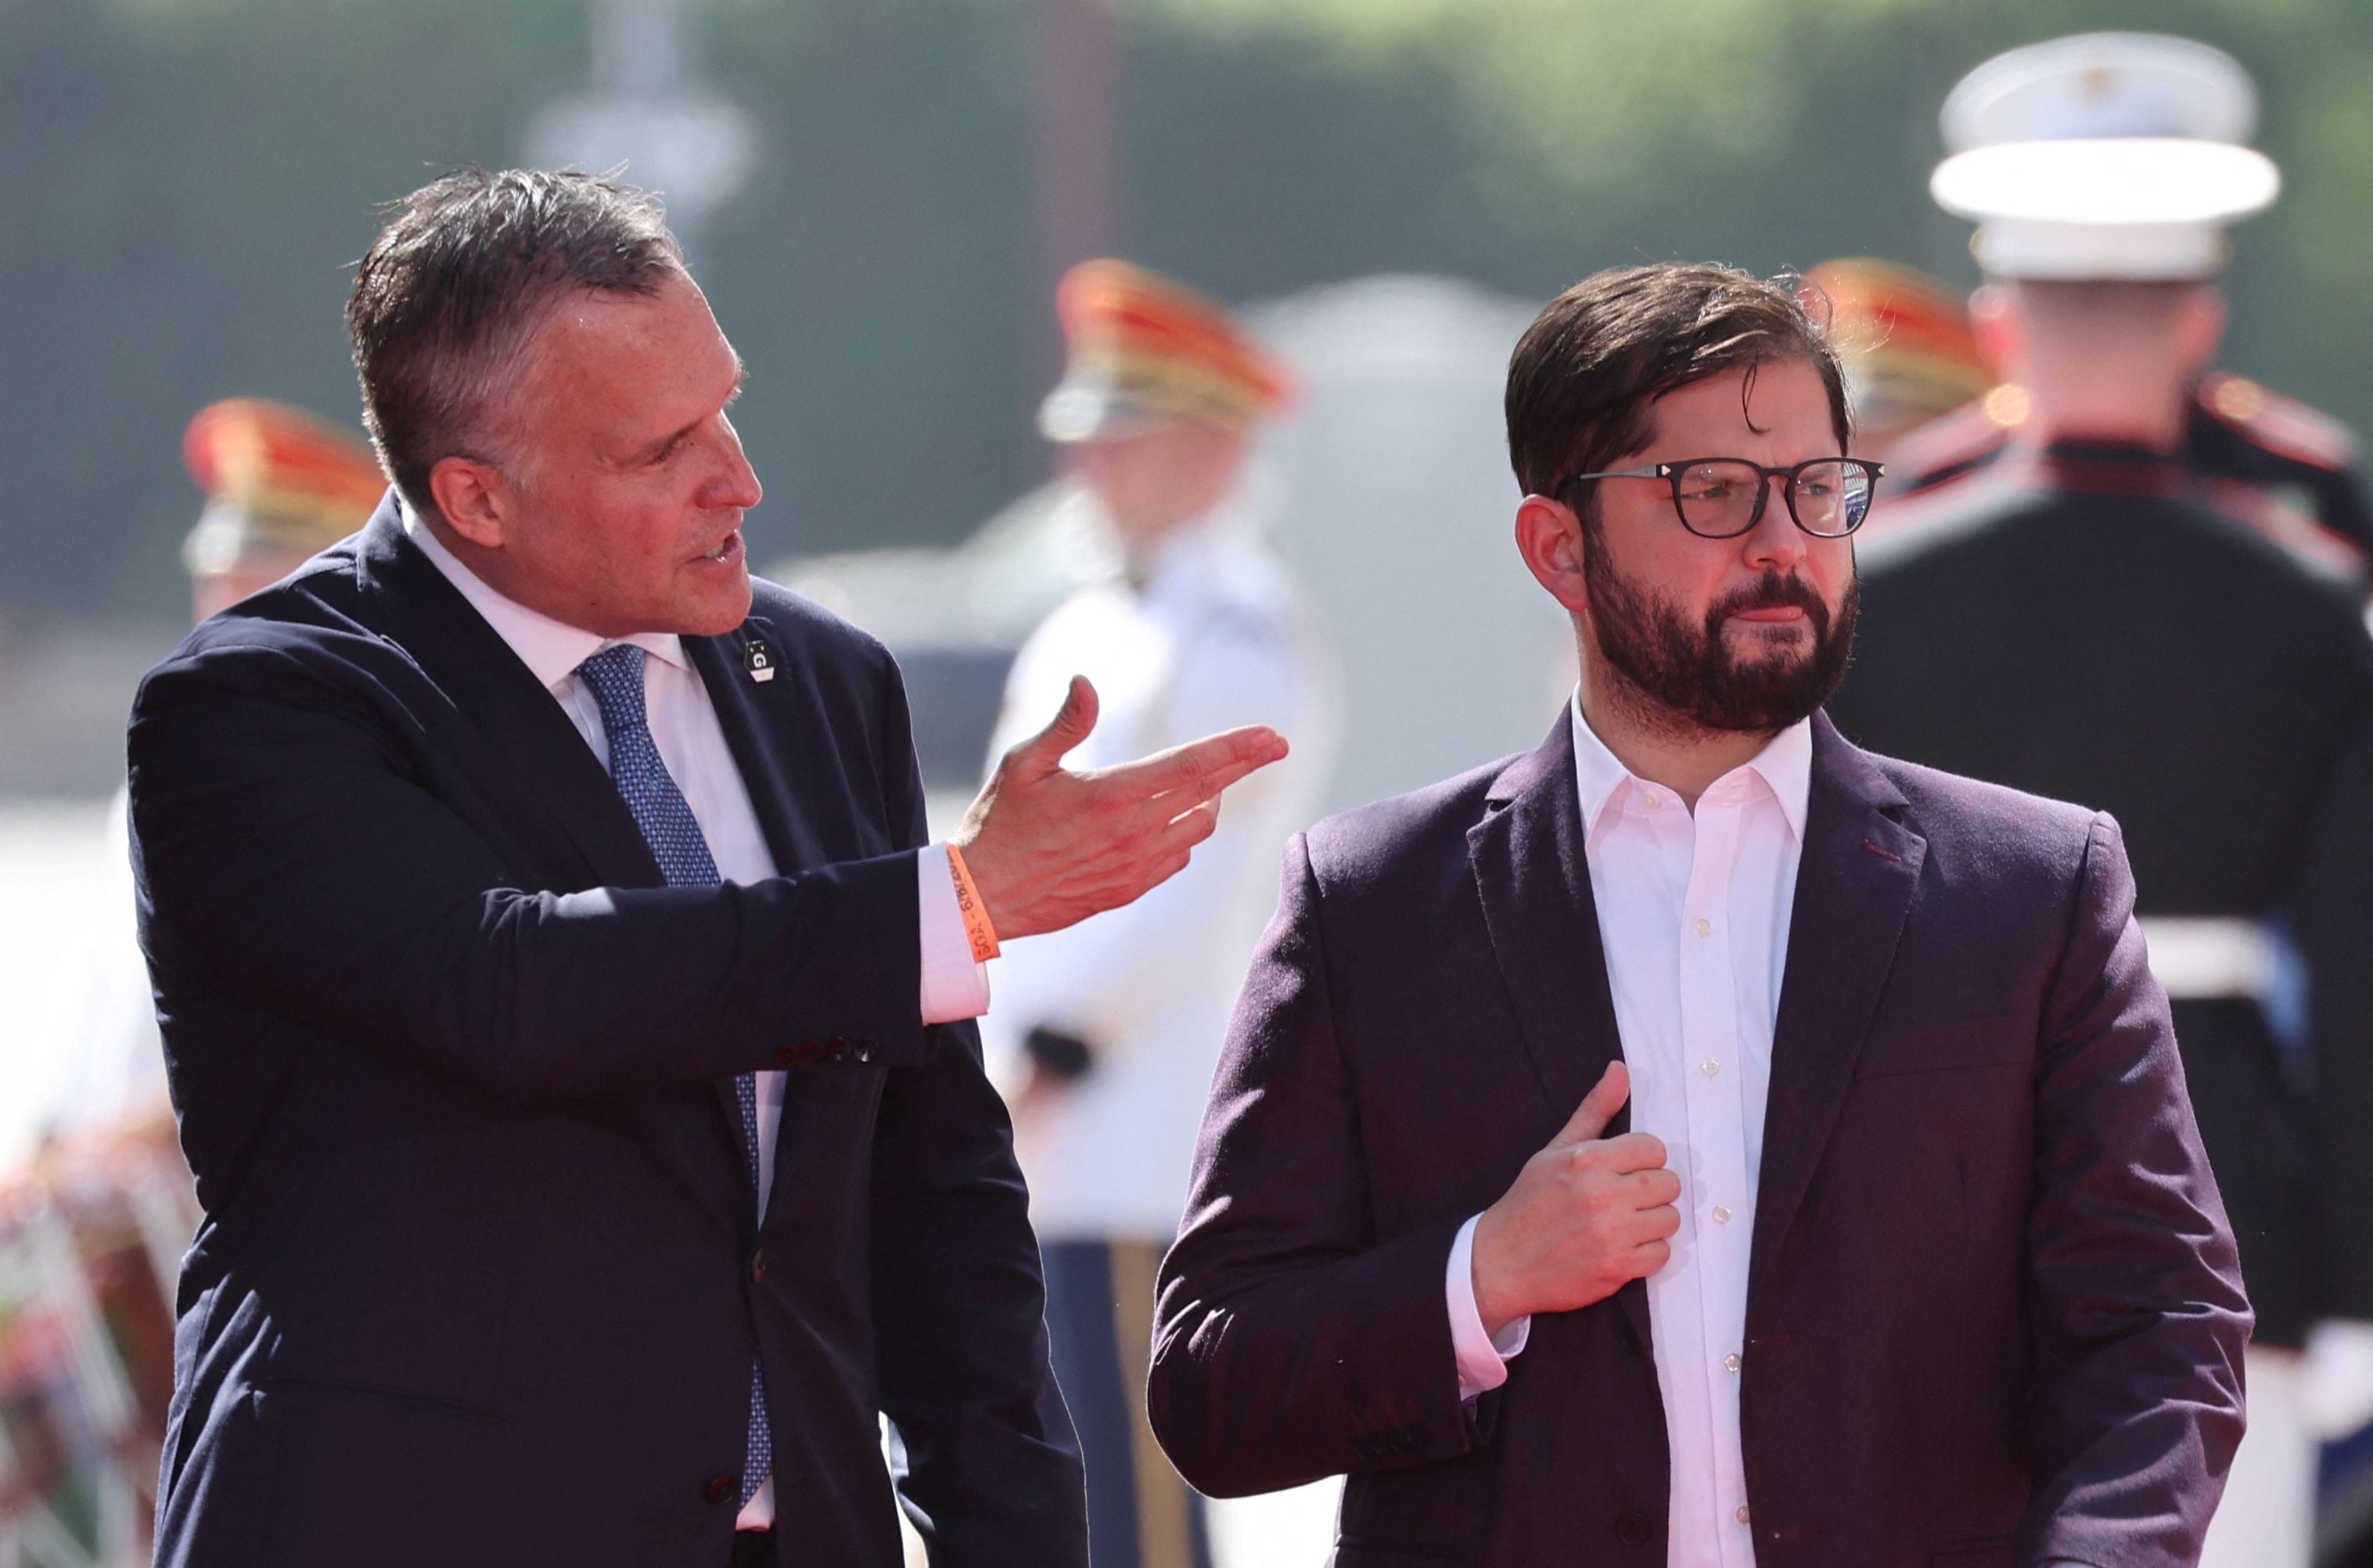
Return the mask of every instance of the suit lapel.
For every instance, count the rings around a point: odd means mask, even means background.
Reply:
[[[357,558],[360,587],[371,623],[410,657],[455,706],[462,737],[479,747],[491,766],[467,769],[475,783],[499,794],[505,821],[553,853],[555,865],[517,870],[570,881],[557,867],[569,864],[579,885],[660,886],[665,880],[614,782],[549,692],[403,532],[392,495],[368,526]]]
[[[807,782],[814,761],[793,750],[797,737],[820,745],[827,733],[812,669],[787,661],[787,644],[769,620],[754,614],[732,633],[720,637],[685,637],[682,643],[707,692],[778,874],[788,875],[830,864],[836,858],[801,808],[795,781]],[[794,1141],[789,1134],[796,1106],[797,1077],[787,1083],[774,1153],[773,1190],[779,1195]],[[732,1080],[715,1080],[719,1105],[739,1141],[741,1122]],[[763,644],[772,675],[763,682],[751,677],[748,655],[753,644]],[[782,1205],[772,1203],[769,1213],[782,1212]]]
[[[1888,981],[1894,954],[1917,887],[1926,840],[1896,820],[1906,801],[1867,755],[1842,740],[1823,714],[1814,720],[1814,753],[1806,827],[1773,1041],[1749,1280],[1764,1279],[1800,1206],[1841,1111],[1856,1059]]]
[[[1471,861],[1491,946],[1546,1103],[1562,1125],[1621,1048],[1585,852],[1570,713],[1562,710],[1543,745],[1512,764],[1492,784],[1483,819],[1467,833]],[[1618,1293],[1619,1303],[1643,1348],[1651,1341],[1644,1285],[1634,1281]],[[1629,1105],[1607,1129],[1611,1136],[1629,1127]]]
[[[766,617],[754,615],[733,633],[715,638],[684,638],[683,644],[706,689],[779,874],[820,868],[836,859],[801,809],[794,781],[805,779],[814,759],[796,755],[789,738],[797,734],[818,742],[826,733],[812,671],[786,661],[786,642]],[[772,676],[763,683],[750,678],[747,653],[753,644],[763,645]]]

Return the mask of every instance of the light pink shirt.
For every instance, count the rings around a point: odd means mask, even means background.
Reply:
[[[1670,790],[1631,776],[1589,728],[1576,700],[1572,713],[1586,857],[1620,1039],[1631,1082],[1631,1128],[1661,1138],[1683,1188],[1670,1261],[1646,1282],[1653,1351],[1671,1457],[1667,1562],[1674,1568],[1751,1568],[1754,1560],[1739,1431],[1739,1367],[1771,1048],[1809,791],[1810,720],[1783,730],[1756,758],[1713,781],[1690,813]],[[1506,1380],[1507,1360],[1521,1352],[1529,1324],[1520,1321],[1487,1338],[1473,1298],[1471,1219],[1459,1234],[1445,1282],[1462,1391],[1470,1398]]]
[[[587,658],[620,640],[645,649],[646,720],[661,760],[686,800],[723,881],[745,884],[775,876],[777,869],[704,684],[674,634],[649,633],[614,640],[573,627],[502,595],[473,572],[405,508],[404,527],[409,536],[546,688],[606,769],[609,746],[597,699],[575,671]],[[974,963],[943,846],[932,844],[917,855],[922,952],[919,1010],[926,1024],[979,1017],[989,1003],[986,966]],[[786,1074],[759,1071],[759,1212],[764,1214],[770,1191]],[[746,1505],[738,1522],[746,1528],[772,1523],[771,1480]]]

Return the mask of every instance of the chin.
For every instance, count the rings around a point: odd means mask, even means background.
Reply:
[[[723,590],[703,594],[679,606],[679,624],[674,629],[682,636],[720,636],[733,631],[746,621],[753,605],[754,596],[750,579],[744,572],[731,590]]]

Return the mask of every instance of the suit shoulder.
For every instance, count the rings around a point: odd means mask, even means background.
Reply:
[[[753,577],[753,621],[763,621],[788,642],[785,652],[811,662],[823,659],[836,659],[880,672],[895,672],[895,661],[882,640],[804,595],[767,579]]]
[[[2080,860],[2101,813],[2097,808],[2044,796],[1876,754],[1867,754],[1909,802],[1908,820],[1933,846],[1960,850],[1962,859],[1982,864],[2007,865],[2026,861],[2064,872]]]
[[[1481,817],[1492,784],[1515,758],[1512,755],[1416,790],[1366,804],[1327,818],[1313,825],[1305,835],[1313,874],[1326,895],[1355,896],[1409,875],[1426,875],[1447,855],[1465,864],[1467,833]]]

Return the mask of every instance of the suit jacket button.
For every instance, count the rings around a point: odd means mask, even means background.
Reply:
[[[766,1261],[763,1247],[754,1249],[749,1265],[749,1276],[754,1283],[763,1281],[766,1271]]]
[[[711,1478],[705,1485],[704,1493],[706,1500],[711,1504],[726,1502],[738,1489],[737,1483],[738,1478],[729,1473],[720,1473]]]
[[[1653,1523],[1643,1512],[1627,1511],[1619,1515],[1615,1523],[1615,1531],[1618,1540],[1627,1546],[1645,1545],[1654,1536]]]

